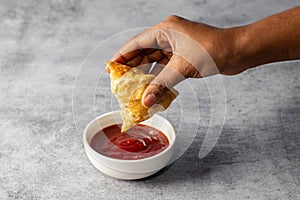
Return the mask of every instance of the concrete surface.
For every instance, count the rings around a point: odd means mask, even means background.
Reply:
[[[103,175],[92,166],[85,155],[80,134],[76,130],[72,115],[72,94],[73,84],[80,64],[89,52],[96,44],[112,35],[132,28],[150,26],[173,14],[223,27],[246,24],[268,15],[298,5],[299,1],[261,0],[243,1],[230,0],[226,1],[219,0],[157,1],[64,1],[60,0],[42,1],[27,0],[23,1],[1,0],[0,5],[0,142],[0,199],[152,199],[218,199],[223,200],[246,199],[300,199],[300,108],[299,61],[279,63],[253,69],[234,77],[223,77],[227,98],[227,111],[225,124],[221,137],[212,152],[204,159],[198,159],[199,148],[203,138],[201,126],[198,131],[198,135],[188,150],[176,163],[156,176],[149,179],[137,181],[121,181]],[[205,88],[198,87],[197,94],[201,102],[200,107],[204,113],[200,123],[205,124],[210,117],[204,114],[209,111],[209,97]],[[104,102],[110,98],[109,90],[98,97]],[[194,86],[202,82],[191,81]],[[187,134],[196,130],[186,129]]]

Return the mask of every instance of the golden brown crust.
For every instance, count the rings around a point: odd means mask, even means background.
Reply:
[[[155,77],[154,75],[150,74],[144,74],[141,70],[124,65],[114,62],[108,61],[106,63],[109,68],[110,72],[111,82],[112,91],[118,99],[121,110],[121,114],[123,122],[122,129],[122,133],[128,129],[135,124],[139,123],[152,117],[156,112],[166,110],[171,103],[176,97],[177,90],[172,89],[168,89],[164,96],[161,98],[158,105],[155,105],[150,108],[148,108],[142,104],[142,97],[145,90],[148,85]]]
[[[117,63],[117,62],[108,61],[104,62],[106,63],[110,70],[111,78],[112,80],[116,80],[122,77],[126,72],[131,70],[131,67]]]

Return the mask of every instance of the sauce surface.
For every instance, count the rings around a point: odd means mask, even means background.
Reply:
[[[150,157],[157,154],[161,152],[169,146],[169,142],[166,136],[160,131],[152,127],[145,125],[136,125],[131,128],[124,133],[121,133],[121,124],[116,124],[105,128],[95,134],[91,140],[90,145],[95,151],[101,154],[112,158],[128,160],[135,160]]]

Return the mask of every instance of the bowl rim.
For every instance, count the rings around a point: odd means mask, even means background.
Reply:
[[[169,142],[169,146],[165,149],[157,154],[154,155],[149,157],[135,160],[130,160],[120,159],[109,157],[99,153],[92,148],[87,140],[87,136],[86,138],[88,128],[96,121],[100,118],[102,118],[111,115],[118,114],[122,111],[118,110],[114,110],[116,111],[111,111],[98,116],[90,121],[86,126],[83,132],[83,143],[86,149],[87,148],[90,152],[88,153],[94,154],[91,156],[101,157],[108,160],[119,163],[138,163],[148,161],[162,156],[174,146],[176,141],[176,132],[172,124],[165,118],[158,114],[153,115],[152,117],[157,117],[163,120],[169,125],[171,129],[171,134],[173,135],[173,139],[171,142],[170,139],[165,133],[160,130],[156,128],[156,129],[160,131],[168,138]],[[106,126],[102,128],[105,128],[109,126]],[[102,159],[101,162],[105,162]]]

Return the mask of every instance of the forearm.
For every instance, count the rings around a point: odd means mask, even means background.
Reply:
[[[237,35],[237,39],[235,45],[236,64],[240,65],[247,69],[249,68],[268,63],[279,61],[291,60],[300,58],[300,6],[277,14],[263,19],[250,25],[234,28]]]

